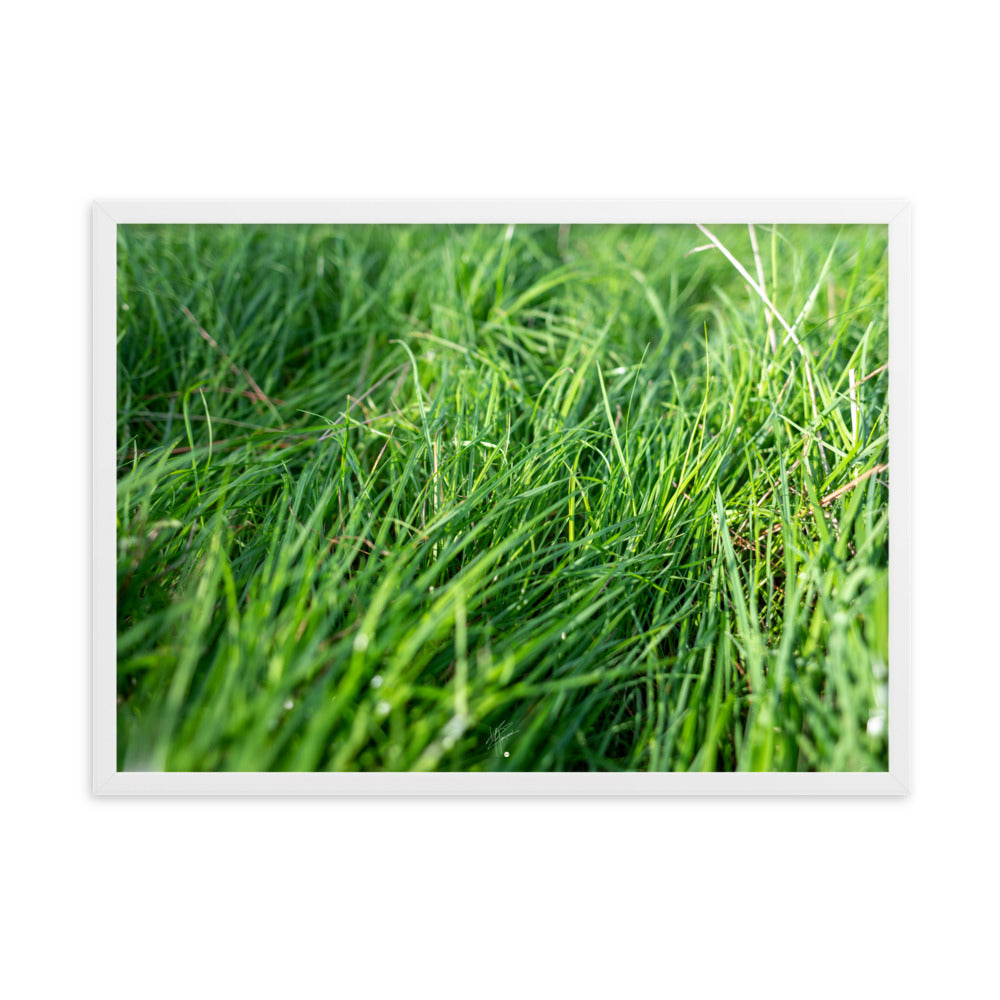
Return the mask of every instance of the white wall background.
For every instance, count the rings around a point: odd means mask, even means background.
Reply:
[[[732,3],[557,5],[543,3],[362,5],[179,2],[19,5],[6,10],[0,74],[4,185],[2,228],[4,635],[2,956],[0,982],[9,997],[544,996],[766,996],[985,995],[995,983],[996,905],[997,590],[996,535],[998,258],[996,26],[988,4]],[[904,196],[915,207],[915,742],[913,795],[905,801],[97,801],[89,795],[90,200],[117,197],[324,197],[385,196]]]

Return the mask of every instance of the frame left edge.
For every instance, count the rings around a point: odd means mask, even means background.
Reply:
[[[99,794],[115,776],[117,760],[115,706],[116,691],[114,610],[115,546],[114,460],[116,390],[115,379],[116,253],[117,223],[104,205],[94,202],[92,213],[93,241],[93,314],[92,345],[93,381],[92,439],[93,455],[93,729],[93,794]]]

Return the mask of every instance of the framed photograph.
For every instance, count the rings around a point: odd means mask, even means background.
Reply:
[[[910,208],[904,201],[644,201],[221,203],[98,203],[94,208],[94,789],[97,794],[905,794],[910,768]]]

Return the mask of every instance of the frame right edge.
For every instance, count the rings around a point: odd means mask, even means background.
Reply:
[[[899,785],[901,794],[908,794],[911,786],[912,600],[913,419],[912,406],[912,205],[905,203],[889,222],[889,409],[891,474],[889,496],[890,552],[889,659],[889,772]]]

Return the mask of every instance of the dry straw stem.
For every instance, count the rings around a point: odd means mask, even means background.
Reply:
[[[821,505],[825,506],[831,503],[835,499],[845,493],[854,488],[872,476],[889,468],[889,463],[877,465],[821,499]]]
[[[185,315],[196,327],[201,335],[209,344],[230,366],[231,371],[238,376],[244,378],[250,387],[256,400],[266,403],[277,414],[277,410],[272,400],[266,395],[247,370],[236,363],[229,356],[199,322],[187,306],[182,306],[182,311]]]

